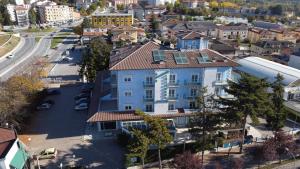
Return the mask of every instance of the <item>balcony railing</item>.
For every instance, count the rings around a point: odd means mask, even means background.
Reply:
[[[173,95],[175,96],[168,96],[167,99],[170,100],[176,100],[180,97],[177,95]]]
[[[227,83],[228,85],[227,80],[216,80],[214,84],[217,85],[227,85]]]
[[[152,82],[143,82],[143,86],[146,87],[154,87],[154,83]]]
[[[170,87],[174,87],[179,86],[179,80],[175,81],[168,81],[168,86]]]
[[[193,100],[197,98],[197,96],[185,95],[184,94],[184,99]]]
[[[143,97],[144,102],[153,102],[154,101],[154,97]]]
[[[184,81],[185,86],[186,85],[190,85],[195,86],[202,85],[202,82],[200,81]]]

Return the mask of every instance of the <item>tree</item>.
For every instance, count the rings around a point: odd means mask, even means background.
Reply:
[[[213,107],[213,101],[210,95],[207,95],[207,90],[206,88],[202,88],[197,90],[198,95],[197,100],[197,106],[198,110],[192,118],[191,116],[190,123],[191,129],[190,127],[189,131],[196,140],[202,152],[202,163],[203,165],[204,155],[204,151],[213,147],[213,143],[211,142],[214,142],[213,138],[215,137],[214,132],[218,129],[217,125],[221,123],[221,120],[220,115],[212,113]],[[207,101],[210,100],[212,101]]]
[[[245,134],[246,125],[247,121],[246,120],[249,115],[254,123],[258,123],[257,115],[262,115],[270,112],[270,106],[271,104],[269,100],[268,94],[266,90],[269,85],[268,84],[265,79],[260,79],[244,73],[242,73],[240,78],[236,84],[236,82],[228,81],[228,88],[225,88],[225,92],[226,92],[230,95],[234,96],[234,99],[230,99],[220,98],[219,104],[223,106],[218,108],[222,111],[225,112],[226,116],[234,117],[234,121],[241,124],[243,129],[242,131],[240,147],[240,153],[242,153]],[[233,122],[230,118],[228,122]]]
[[[83,55],[83,59],[79,72],[81,76],[85,76],[89,82],[93,82],[95,80],[97,71],[107,70],[109,67],[109,59],[112,46],[109,44],[103,39],[98,37],[99,38],[94,38],[91,40],[89,49],[85,51]]]
[[[145,160],[146,155],[149,148],[150,141],[149,139],[141,130],[133,129],[132,135],[133,133],[133,139],[128,147],[128,148],[130,152],[129,156],[138,157],[141,159],[142,163],[142,168],[144,168]]]
[[[117,10],[124,10],[125,6],[124,8],[124,4],[117,4]]]
[[[151,24],[152,32],[156,32],[159,28],[159,22],[158,22],[156,17],[155,14],[152,14],[150,22]]]
[[[199,155],[195,155],[193,154],[189,151],[188,151],[181,154],[176,155],[175,159],[174,160],[175,168],[178,169],[202,169],[202,160],[200,156]]]
[[[28,17],[29,17],[30,24],[36,24],[37,22],[37,16],[36,12],[33,7],[31,8],[30,9],[28,13]]]
[[[269,9],[271,12],[271,14],[276,15],[282,15],[283,11],[283,9],[282,5],[278,5],[274,6],[270,6]]]
[[[169,133],[169,131],[167,127],[166,121],[160,118],[149,115],[145,115],[147,114],[140,113],[143,117],[148,126],[147,133],[147,137],[149,138],[150,142],[150,144],[156,145],[158,151],[159,167],[161,169],[162,169],[161,156],[161,149],[165,148],[166,144],[172,141],[172,137]]]
[[[276,75],[275,80],[271,85],[272,89],[273,90],[271,95],[272,107],[273,110],[272,113],[267,115],[267,121],[269,125],[273,130],[273,131],[277,131],[284,126],[284,125],[286,118],[286,111],[283,103],[284,103],[283,95],[284,91],[283,84],[282,86],[283,76],[279,74]]]
[[[83,27],[81,28],[90,28],[92,26],[90,20],[88,18],[84,18],[84,19],[81,26]]]

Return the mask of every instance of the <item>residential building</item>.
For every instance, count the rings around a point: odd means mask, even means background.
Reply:
[[[296,52],[292,54],[291,54],[289,58],[288,65],[289,66],[300,70],[300,52]]]
[[[24,5],[24,0],[15,0],[15,4],[18,5]]]
[[[92,23],[93,27],[97,27],[114,26],[131,26],[133,23],[133,14],[131,13],[99,13],[92,15]]]
[[[16,133],[12,129],[2,128],[1,126],[0,131],[0,168],[3,169],[17,169],[30,168],[29,155],[25,150],[25,146],[23,144],[17,137]]]
[[[266,29],[267,30],[272,29],[274,30],[279,29],[283,29],[283,26],[279,24],[273,23],[262,21],[253,21],[252,23],[253,27],[258,28]]]
[[[282,54],[280,53],[288,54],[292,52],[295,45],[291,42],[285,41],[265,40],[266,41],[260,41],[256,43],[251,45],[250,49],[251,53],[252,54],[256,56],[266,55],[277,54]]]
[[[226,44],[216,40],[215,40],[210,43],[209,48],[220,53],[221,54],[232,59],[234,59],[237,55],[238,54],[237,49],[236,49],[232,46],[228,44]]]
[[[219,23],[219,22],[225,24],[231,24],[229,23],[237,24],[241,23],[246,24],[248,24],[248,19],[246,18],[230,17],[224,16],[219,16],[221,17],[217,17],[216,16],[215,21]]]
[[[73,7],[71,7],[64,5],[57,5],[56,3],[47,1],[45,2],[43,2],[37,3],[37,7],[40,18],[40,22],[43,23],[51,24],[56,23],[63,23],[74,19],[74,14],[79,15],[75,13]]]
[[[16,16],[17,22],[18,25],[21,26],[28,26],[29,24],[29,18],[28,13],[29,9],[22,6],[16,6],[15,9]]]
[[[175,2],[175,0],[147,0],[147,3],[152,6],[156,6],[165,5],[167,3],[174,4]]]
[[[134,18],[136,18],[140,21],[143,21],[141,20],[145,19],[145,12],[143,8],[138,4],[132,4],[129,8],[128,13],[133,13]]]
[[[85,9],[89,8],[89,6],[93,3],[97,1],[95,0],[76,0],[76,7],[77,9],[84,8]]]
[[[115,27],[111,29],[110,30],[110,31],[112,35],[111,39],[113,43],[113,46],[116,47],[119,42],[125,42],[129,44],[140,42],[142,42],[144,41],[146,37],[145,30],[141,28],[139,28],[128,26],[118,26],[120,27]]]
[[[200,5],[204,3],[204,1],[202,0],[180,0],[180,3],[189,8],[196,8],[200,6]]]
[[[16,22],[15,7],[15,5],[9,4],[8,5],[7,3],[6,8],[10,17],[10,19],[12,22]]]
[[[208,47],[208,41],[207,37],[199,33],[192,31],[190,32],[186,32],[178,35],[177,38],[177,49],[182,51],[187,50],[200,50],[207,49]]]
[[[112,4],[116,9],[118,5],[124,5],[125,7],[133,4],[137,4],[139,2],[136,0],[111,0]]]
[[[99,73],[96,81],[95,94],[91,102],[89,123],[96,123],[98,127],[98,131],[105,131],[113,129],[122,129],[132,125],[143,125],[142,118],[135,113],[135,110],[139,109],[150,115],[156,116],[167,119],[170,122],[174,122],[174,127],[182,127],[187,125],[189,116],[197,109],[197,104],[196,99],[201,87],[206,87],[209,94],[221,97],[231,97],[223,90],[227,84],[227,80],[231,78],[231,69],[238,65],[231,60],[216,52],[209,49],[195,50],[181,50],[183,51],[165,49],[157,43],[151,41],[143,45],[137,45],[129,47],[125,50],[112,55],[110,59],[110,66],[109,71]]]
[[[217,31],[218,29],[218,39],[223,40],[237,40],[235,39],[240,38],[240,40],[243,40],[247,38],[248,30],[248,29],[247,25],[243,24],[229,24],[231,25],[226,25],[218,26]]]
[[[81,44],[89,44],[91,39],[95,37],[98,37],[102,36],[107,35],[108,29],[106,28],[84,28],[83,31],[81,38]]]
[[[275,81],[275,77],[279,74],[283,76],[283,79],[282,84],[284,87],[284,92],[283,94],[284,100],[288,100],[299,99],[300,97],[300,70],[284,65],[258,57],[246,57],[248,58],[241,59],[237,61],[240,66],[236,67],[239,71],[245,72],[256,77],[260,78],[264,78],[269,82],[271,83]]]

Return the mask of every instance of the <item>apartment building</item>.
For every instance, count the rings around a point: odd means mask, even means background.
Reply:
[[[139,2],[136,0],[112,0],[112,5],[115,7],[119,6],[117,5],[122,5],[126,6],[134,4],[137,4]]]
[[[121,129],[129,125],[136,124],[142,124],[142,118],[135,114],[136,110],[141,110],[150,115],[161,117],[173,122],[175,127],[183,127],[187,125],[189,116],[196,110],[197,106],[196,98],[202,87],[206,87],[209,94],[220,97],[231,97],[224,91],[224,87],[228,85],[227,80],[231,78],[231,72],[233,67],[238,65],[231,60],[216,52],[209,49],[195,50],[184,50],[184,51],[165,49],[160,45],[151,41],[144,45],[133,46],[111,56],[110,63],[110,67],[108,72],[101,72],[98,76],[96,83],[102,83],[96,85],[98,89],[103,89],[103,91],[96,91],[95,98],[99,100],[94,105],[92,104],[90,110],[94,111],[88,121],[90,123],[96,123],[99,131],[110,129]],[[110,74],[107,76],[102,74]]]
[[[97,27],[112,26],[131,26],[133,23],[133,14],[127,13],[97,13],[92,16],[92,23],[93,27]]]
[[[20,26],[28,26],[29,24],[29,18],[28,13],[29,9],[25,7],[21,6],[16,6],[15,9],[15,11],[17,23]]]
[[[223,25],[218,27],[218,39],[223,40],[234,40],[238,38],[238,37],[242,40],[246,39],[248,35],[248,29],[247,25],[243,24],[237,24],[233,25]]]
[[[74,11],[73,7],[71,7],[64,5],[57,5],[56,3],[52,2],[48,2],[39,5],[39,3],[37,7],[40,17],[41,24],[42,23],[53,23],[64,22],[75,19],[74,18],[73,15],[74,15]]]

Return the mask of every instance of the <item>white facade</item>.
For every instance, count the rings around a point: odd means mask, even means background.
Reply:
[[[175,2],[175,0],[148,0],[148,4],[154,6],[165,5],[167,3],[174,4]]]
[[[6,6],[9,16],[10,16],[10,20],[13,22],[17,21],[16,20],[15,9],[15,5],[9,4]]]
[[[64,5],[56,5],[56,3],[47,3],[49,4],[44,4],[38,7],[39,14],[41,18],[41,22],[44,23],[50,23],[61,22],[65,22],[71,20],[73,20],[73,14],[74,10],[73,7],[71,7]]]
[[[298,55],[293,55],[295,54],[291,55],[289,59],[288,66],[295,68],[300,70],[300,56]]]
[[[5,158],[1,159],[0,160],[0,168],[3,169],[11,169],[10,164],[13,159],[18,151],[19,149],[18,144],[23,144],[18,140],[20,139],[16,139],[13,144],[12,146],[6,155]],[[27,159],[27,157],[24,157],[24,159]]]
[[[24,5],[24,0],[15,0],[16,5]]]
[[[208,68],[186,68],[164,69],[133,70],[112,71],[112,74],[117,76],[117,86],[118,110],[120,111],[132,109],[132,110],[139,109],[146,112],[155,114],[162,113],[162,114],[176,112],[178,108],[191,109],[195,108],[196,101],[195,99],[200,88],[203,87],[207,87],[208,93],[211,94],[216,94],[220,96],[226,96],[223,87],[227,85],[227,81],[231,76],[232,67],[212,67]]]

